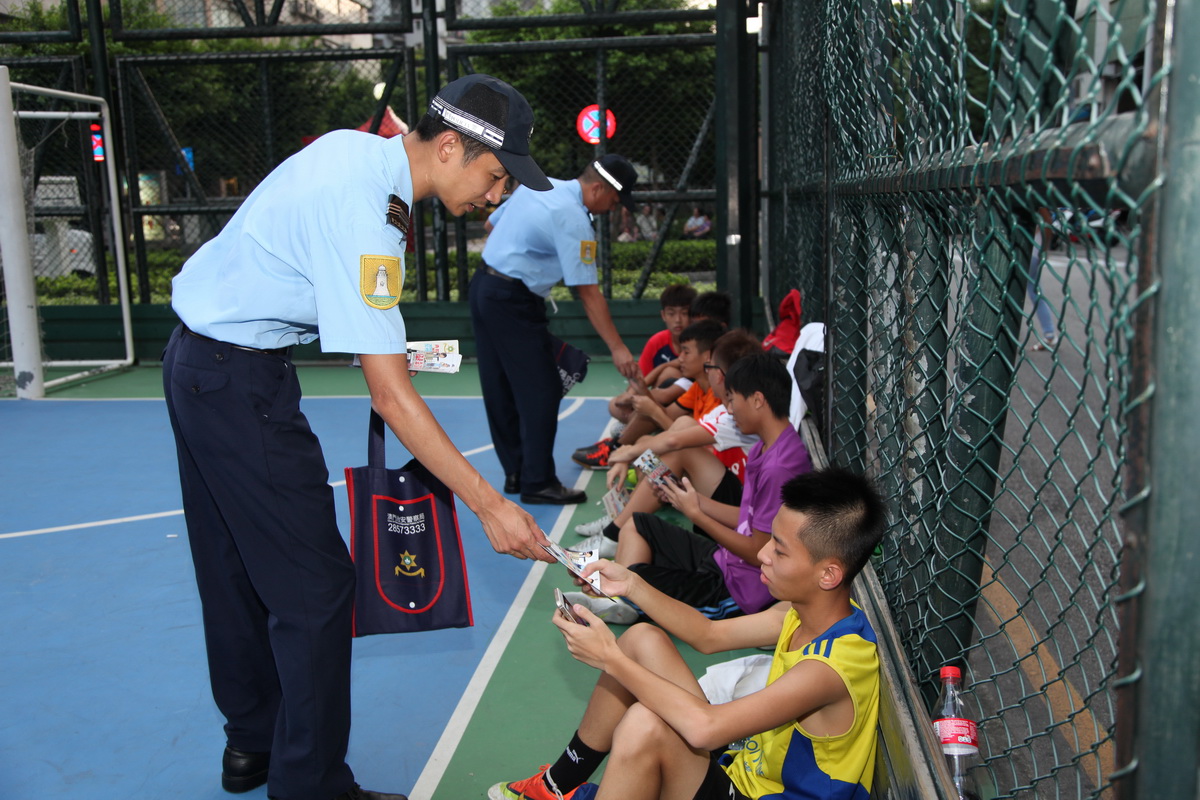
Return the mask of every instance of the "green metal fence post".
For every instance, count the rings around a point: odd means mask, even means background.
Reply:
[[[849,205],[846,199],[831,196],[828,203],[830,224],[826,225],[826,247],[829,254],[826,264],[826,294],[832,305],[842,311],[827,317],[826,340],[827,365],[825,430],[823,434],[831,461],[856,471],[865,471],[867,467],[866,434],[868,426],[868,373],[869,357],[866,314],[869,308],[867,269],[837,270],[832,266],[833,252],[842,249],[859,254],[859,258],[867,258],[872,244],[867,218],[847,213]]]
[[[427,201],[432,211],[432,218],[436,295],[437,300],[445,301],[450,299],[447,226],[445,209],[437,198],[432,198]],[[422,12],[423,42],[427,101],[432,101],[441,87],[441,68],[437,30],[437,18],[435,3],[428,1],[423,3]]]
[[[756,108],[753,77],[754,53],[746,28],[748,9],[746,0],[717,0],[717,39],[716,96],[724,100],[718,104],[716,135],[718,210],[714,227],[717,241],[717,287],[727,290],[733,298],[733,325],[748,326],[753,318],[755,291],[753,254],[757,232],[755,207],[757,172],[754,155]]]
[[[1198,539],[1195,480],[1200,473],[1200,435],[1195,412],[1200,392],[1200,273],[1196,268],[1196,253],[1200,251],[1200,225],[1196,224],[1196,199],[1200,178],[1200,52],[1193,43],[1200,26],[1200,3],[1183,2],[1175,4],[1174,33],[1169,49],[1170,78],[1162,172],[1167,177],[1160,195],[1159,254],[1159,285],[1154,300],[1153,329],[1134,333],[1153,336],[1149,463],[1150,492],[1145,507],[1146,530],[1130,541],[1139,550],[1140,574],[1146,577],[1145,590],[1138,602],[1135,637],[1140,680],[1132,685],[1134,719],[1119,719],[1118,726],[1131,725],[1136,769],[1121,785],[1124,797],[1155,798],[1194,798],[1200,791],[1195,757],[1200,748],[1200,669],[1200,628],[1195,619],[1200,600],[1200,543]]]

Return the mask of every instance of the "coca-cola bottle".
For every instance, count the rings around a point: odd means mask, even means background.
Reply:
[[[946,666],[939,671],[942,685],[933,720],[935,732],[940,741],[948,767],[960,800],[981,800],[971,770],[978,753],[977,729],[975,722],[967,717],[961,692],[961,672],[958,667]]]

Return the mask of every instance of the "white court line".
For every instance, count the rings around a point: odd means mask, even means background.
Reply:
[[[84,529],[182,515],[182,509],[168,511],[61,526],[0,534],[0,540],[38,535],[50,533]],[[560,413],[558,417],[560,421],[571,415],[581,408],[586,398],[575,398],[569,406]],[[494,444],[490,444],[471,450],[462,452],[463,457],[469,457],[494,448]],[[345,480],[329,483],[331,487],[345,486]]]
[[[75,530],[161,518],[182,515],[183,509],[98,521],[9,533],[0,534],[0,539],[16,538],[71,530]]]
[[[522,617],[528,607],[533,594],[549,563],[538,561],[531,569],[478,665],[476,670],[409,796],[414,800],[426,800],[433,795],[452,759],[488,684]],[[547,537],[558,543],[573,512],[574,506],[564,506]],[[591,472],[583,471],[577,479],[575,488],[580,489],[587,485]]]

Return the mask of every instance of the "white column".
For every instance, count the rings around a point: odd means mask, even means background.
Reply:
[[[12,99],[8,67],[0,65],[0,201],[7,211],[0,215],[0,254],[3,258],[3,274],[8,307],[9,326],[18,398],[42,398],[45,392],[35,288],[30,255],[21,170],[18,152],[17,125]]]

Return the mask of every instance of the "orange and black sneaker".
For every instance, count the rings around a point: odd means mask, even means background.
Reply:
[[[574,462],[584,467],[596,470],[607,469],[609,465],[609,456],[611,452],[621,445],[615,437],[603,439],[588,447],[577,449],[571,457]]]
[[[547,781],[547,772],[550,765],[544,765],[537,774],[529,778],[516,782],[495,784],[488,791],[488,800],[571,800],[575,793],[574,789],[564,794],[551,781]]]

